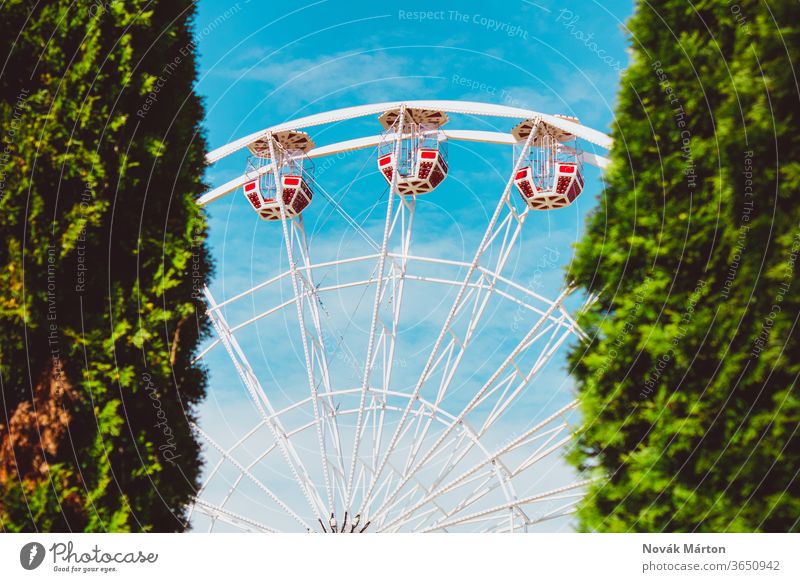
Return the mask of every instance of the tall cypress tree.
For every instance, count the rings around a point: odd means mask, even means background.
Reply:
[[[800,98],[795,67],[800,56],[800,3],[790,2],[672,0],[659,3],[640,2],[629,24],[633,58],[621,84],[607,184],[570,274],[586,290],[600,292],[599,300],[581,319],[595,340],[571,353],[587,425],[572,456],[577,465],[598,477],[578,511],[583,529],[602,531],[798,531],[800,511],[800,401],[798,397],[800,288],[797,259],[800,248],[800,136]]]
[[[194,90],[196,66],[191,32],[193,1],[99,0],[92,2],[12,0],[4,3],[0,34],[5,47],[0,81],[3,154],[0,160],[0,378],[0,531],[173,531],[185,528],[185,504],[195,490],[200,469],[199,446],[188,428],[207,385],[204,372],[191,361],[206,327],[198,294],[210,272],[204,215],[193,202],[203,188],[205,142],[199,128],[203,108]]]

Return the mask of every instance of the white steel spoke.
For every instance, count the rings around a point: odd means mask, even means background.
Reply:
[[[537,502],[547,500],[564,492],[584,487],[590,483],[590,479],[532,496],[512,502],[499,505],[471,514],[435,525],[422,531],[429,532],[447,528],[462,524],[472,523],[479,520],[484,519],[495,513],[523,505]]]
[[[211,518],[213,528],[213,522],[217,520],[225,522],[248,531],[252,531],[270,533],[280,533],[280,531],[254,520],[209,503],[196,497],[193,501],[193,508],[206,515]]]
[[[444,486],[438,487],[444,476],[440,477],[434,485],[432,493],[407,510],[406,514],[401,515],[398,519],[402,518],[418,509],[434,498],[449,493],[462,484],[469,478],[495,460],[516,449],[537,433],[568,411],[576,408],[577,402],[573,401],[552,415],[528,430],[518,437],[477,463]],[[535,460],[541,460],[545,455],[541,455]],[[376,512],[375,517],[379,517],[381,512]],[[518,469],[514,474],[520,473]],[[451,468],[457,465],[453,464]]]
[[[454,428],[462,423],[467,414],[472,410],[508,367],[536,334],[542,325],[546,322],[546,318],[541,318],[532,328],[496,371],[492,375],[458,415],[453,425],[443,432],[425,455],[407,474],[405,479],[411,478],[421,467],[425,465]],[[556,310],[570,290],[566,289],[547,311],[551,313]],[[532,377],[540,368],[534,367],[529,374],[520,380],[521,385],[527,385]],[[380,506],[376,513],[380,513],[384,506]],[[397,490],[401,489],[403,482],[398,485]]]
[[[379,254],[375,294],[372,311],[370,328],[362,379],[360,405],[357,419],[354,444],[345,497],[345,510],[349,511],[351,498],[353,480],[361,442],[364,409],[366,402],[367,391],[370,384],[374,362],[376,336],[380,319],[380,311],[383,301],[386,287],[384,279],[384,272],[392,230],[392,225],[396,223],[393,212],[395,195],[399,197],[398,188],[399,171],[394,170],[388,196],[386,216],[381,249]],[[398,128],[394,148],[394,159],[399,161],[402,145],[402,135],[405,121],[406,109],[402,105],[399,111]],[[382,323],[385,331],[386,324]]]
[[[232,446],[226,451],[229,456],[237,449],[254,435],[259,429],[263,427],[265,423],[261,421],[252,429],[242,437]],[[224,458],[217,462],[217,463],[205,479],[203,483],[196,493],[198,497],[203,493],[205,489],[220,469],[224,462]],[[222,505],[224,506],[224,501]]]
[[[296,265],[294,254],[294,243],[295,237],[291,235],[282,193],[278,197],[285,246],[290,270],[292,275],[291,279],[307,374],[308,385],[311,392],[313,408],[327,500],[328,513],[333,511],[333,494],[325,438],[325,430],[322,424],[320,415],[318,387],[316,379],[316,368],[314,360],[320,363],[319,371],[327,392],[330,392],[330,382],[328,376],[326,355],[321,336],[316,298],[313,294],[313,280],[306,293],[300,291],[303,281]],[[271,136],[267,136],[273,175],[279,180],[279,168],[276,156],[276,144]],[[309,309],[314,326],[314,332],[306,328],[304,312],[305,303]],[[304,238],[298,246],[306,266],[310,265]],[[304,277],[311,279],[312,273],[310,269],[305,272]],[[293,220],[292,229],[299,228],[302,233],[302,225],[296,226]],[[309,293],[312,293],[311,301],[305,301]],[[316,511],[317,518],[321,520],[321,515]],[[308,338],[313,333],[313,339]]]
[[[221,311],[212,308],[217,306],[209,288],[205,287],[203,291],[210,308],[208,314],[214,328],[225,346],[230,357],[260,414],[272,433],[273,440],[277,443],[294,478],[303,492],[309,505],[316,514],[319,510],[319,495],[301,459],[294,448],[279,420],[275,415],[275,410],[270,400],[267,396],[234,335],[231,332]]]
[[[208,435],[196,425],[192,423],[192,428],[196,431],[229,462],[250,480],[291,517],[308,530],[311,529],[309,525],[270,489],[234,458],[230,455]]]
[[[373,484],[375,484],[397,443],[397,439],[408,417],[413,401],[417,398],[433,372],[433,364],[447,335],[451,335],[450,344],[454,350],[458,350],[452,374],[446,368],[442,373],[445,378],[454,374],[471,336],[475,329],[488,299],[488,293],[481,309],[475,312],[467,323],[467,332],[461,340],[461,350],[456,345],[457,341],[455,332],[451,327],[455,318],[465,305],[464,297],[468,290],[468,286],[484,254],[490,248],[490,243],[511,219],[510,213],[501,221],[502,210],[510,208],[509,200],[514,176],[520,167],[531,144],[533,133],[532,131],[515,163],[512,174],[507,183],[481,242],[454,301],[421,374],[414,388],[413,397],[403,414],[378,467]],[[501,249],[495,271],[501,271],[510,250]],[[368,508],[371,501],[371,486],[363,503],[363,512]],[[441,396],[449,383],[449,380],[440,391]],[[515,241],[517,237],[515,233],[510,239]]]

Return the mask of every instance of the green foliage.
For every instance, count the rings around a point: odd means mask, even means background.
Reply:
[[[641,3],[629,24],[634,59],[622,79],[607,184],[598,209],[590,218],[587,237],[577,246],[577,259],[570,274],[584,290],[601,291],[599,301],[581,319],[595,341],[571,354],[587,424],[571,457],[575,464],[598,477],[578,512],[583,529],[599,531],[798,531],[800,511],[800,457],[798,380],[800,353],[796,325],[800,309],[800,286],[796,261],[800,247],[800,172],[800,103],[793,65],[800,57],[800,3],[739,1]]]
[[[205,142],[198,128],[204,112],[193,88],[196,70],[191,30],[195,4],[189,0],[156,1],[138,0],[28,2],[13,0],[4,4],[0,28],[5,48],[5,67],[0,78],[2,132],[0,166],[0,374],[3,395],[0,431],[5,453],[0,470],[0,530],[173,531],[185,528],[185,503],[194,492],[201,467],[198,445],[189,428],[206,387],[205,372],[192,362],[199,340],[207,330],[198,293],[210,273],[205,217],[193,201],[203,190]],[[55,428],[28,441],[18,433],[38,424]],[[36,415],[23,416],[33,403]]]

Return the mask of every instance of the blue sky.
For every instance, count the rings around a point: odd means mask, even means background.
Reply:
[[[627,64],[625,21],[632,11],[631,1],[538,1],[423,3],[325,1],[308,3],[204,0],[200,2],[196,30],[200,60],[198,91],[205,99],[207,138],[212,149],[249,133],[290,119],[337,108],[391,100],[454,99],[489,102],[578,117],[585,124],[607,133],[613,121],[613,105],[621,71]],[[469,260],[511,168],[510,153],[496,146],[455,144],[450,144],[451,173],[443,186],[420,200],[415,235],[416,252]],[[211,288],[219,301],[240,292],[285,268],[280,227],[258,220],[238,192],[210,206],[211,249],[218,269]],[[572,255],[572,244],[580,238],[586,214],[595,205],[602,186],[599,172],[589,168],[587,187],[577,204],[557,212],[536,214],[529,220],[507,270],[510,277],[552,297],[560,290]],[[253,348],[251,364],[278,400],[293,401],[301,372],[295,322],[289,316],[253,325],[239,340]],[[356,152],[330,163],[317,160],[317,178],[377,240],[381,238],[383,210],[372,208],[384,185],[374,171],[374,152]],[[208,356],[213,389],[201,413],[202,423],[222,443],[234,442],[255,419],[246,393],[219,347]],[[315,260],[366,253],[362,243],[317,197],[304,216]],[[442,317],[449,298],[410,293],[404,305],[411,310],[401,368],[411,377],[424,360],[436,319]],[[510,337],[508,323],[515,310],[492,305],[490,322],[482,332],[484,354],[466,363],[465,380],[454,389],[454,404],[463,400],[502,354]],[[571,399],[571,386],[561,354],[540,378],[549,388],[536,393],[506,421],[509,435],[522,429],[541,414]],[[310,132],[318,145],[379,132],[374,118],[355,122],[321,127]],[[246,155],[230,157],[209,169],[206,179],[213,187],[243,173]],[[253,315],[288,292],[285,288],[252,300],[227,315],[236,321]],[[452,127],[510,131],[510,119],[454,119]],[[358,300],[355,295],[338,298],[343,327]],[[352,182],[366,166],[371,176]],[[354,327],[363,326],[363,316],[356,317]]]

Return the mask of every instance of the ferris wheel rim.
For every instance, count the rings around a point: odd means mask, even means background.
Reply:
[[[384,137],[380,135],[372,135],[333,143],[317,147],[303,153],[303,157],[310,159],[322,158],[377,146]],[[474,130],[443,129],[441,133],[450,141],[475,142],[509,146],[514,146],[520,143],[509,133]],[[249,171],[205,193],[195,201],[200,206],[205,206],[234,192],[243,186],[247,182],[268,174],[272,172],[272,165],[265,165],[255,170]],[[606,157],[590,152],[583,151],[578,155],[582,161],[601,169],[606,168],[610,162]]]
[[[528,109],[493,103],[459,100],[404,100],[362,105],[331,110],[306,116],[271,126],[234,140],[209,152],[206,156],[207,163],[212,164],[246,147],[257,140],[275,132],[290,130],[296,131],[331,123],[364,117],[403,107],[434,109],[448,113],[516,119],[540,118],[549,124],[574,134],[583,139],[605,149],[610,149],[613,139],[604,133],[590,127],[579,124],[554,114],[547,114]]]

